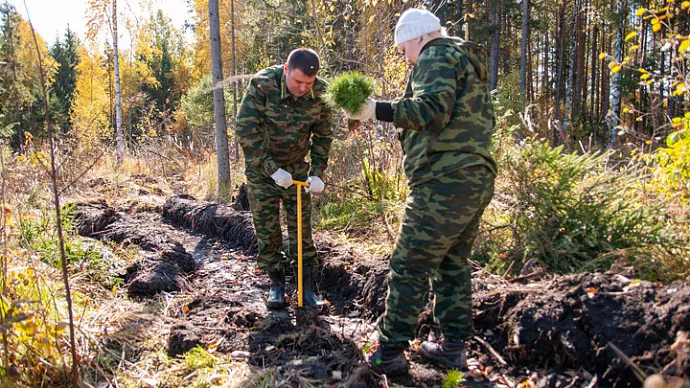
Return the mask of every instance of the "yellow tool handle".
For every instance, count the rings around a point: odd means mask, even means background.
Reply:
[[[309,187],[309,184],[301,181],[293,180],[293,184],[297,187],[297,244],[298,264],[297,262],[298,270],[298,307],[303,307],[303,279],[302,256],[302,212],[301,189],[303,187]]]

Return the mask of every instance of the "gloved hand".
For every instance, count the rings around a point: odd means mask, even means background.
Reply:
[[[357,120],[361,121],[374,120],[376,119],[376,100],[371,98],[367,98],[365,102],[361,107],[359,112],[355,114],[351,114],[350,112],[345,112],[350,120]]]
[[[311,176],[305,181],[310,185],[307,187],[305,187],[305,192],[309,193],[320,194],[324,189],[324,183],[319,177],[315,176]]]
[[[290,187],[293,183],[292,175],[288,172],[280,168],[271,175],[277,185],[286,189]]]

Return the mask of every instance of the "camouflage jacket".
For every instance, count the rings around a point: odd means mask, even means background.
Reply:
[[[488,85],[488,74],[483,53],[476,44],[456,38],[445,37],[433,40],[424,46],[412,71],[404,96],[392,101],[394,125],[402,129],[400,139],[405,156],[404,168],[410,187],[417,185],[469,166],[484,165],[496,173],[496,164],[490,154],[490,145],[495,123],[491,98]]]
[[[332,111],[321,97],[325,91],[327,83],[318,76],[310,93],[295,99],[287,89],[282,65],[270,67],[259,72],[251,79],[241,103],[237,118],[236,134],[245,156],[247,171],[269,176],[279,168],[283,168],[305,160],[308,153],[311,158],[310,176],[322,177],[328,161],[328,155],[332,140]]]

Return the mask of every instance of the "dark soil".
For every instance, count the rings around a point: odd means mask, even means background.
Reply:
[[[288,274],[288,293],[292,298],[291,307],[281,311],[266,310],[265,303],[269,282],[266,275],[257,271],[254,258],[256,243],[249,213],[236,207],[198,202],[189,197],[177,196],[168,199],[163,209],[164,218],[148,213],[130,215],[99,203],[79,205],[76,226],[80,234],[124,244],[136,244],[145,251],[123,276],[132,296],[147,297],[159,292],[183,291],[192,301],[179,308],[180,316],[169,332],[168,355],[178,356],[198,345],[226,353],[261,367],[276,367],[277,381],[295,381],[288,377],[297,375],[317,380],[319,385],[358,386],[379,386],[383,378],[367,371],[361,348],[370,346],[374,320],[383,312],[386,292],[387,257],[367,258],[357,257],[336,242],[315,236],[321,262],[315,273],[319,294],[330,302],[329,310],[321,312],[297,308],[293,275]],[[648,374],[661,372],[686,379],[690,377],[688,340],[676,342],[690,331],[690,285],[686,282],[664,285],[632,280],[613,273],[589,273],[529,280],[527,284],[508,281],[478,269],[473,280],[473,321],[477,334],[486,344],[471,340],[469,354],[472,368],[465,383],[469,386],[515,385],[529,380],[534,387],[588,386],[615,387],[642,386],[633,372],[631,361]],[[407,354],[411,365],[411,374],[387,380],[405,386],[439,386],[446,373],[443,369],[422,359],[414,345]],[[423,341],[429,333],[437,333],[430,311],[420,314],[418,337]],[[506,360],[507,366],[499,363],[499,356]]]
[[[196,232],[223,239],[228,247],[242,249],[248,254],[256,253],[258,248],[250,212],[234,210],[238,208],[242,209],[245,205],[241,199],[235,207],[226,206],[210,203],[199,202],[188,196],[176,196],[168,199],[165,203],[163,209],[163,216],[171,221],[185,226]]]

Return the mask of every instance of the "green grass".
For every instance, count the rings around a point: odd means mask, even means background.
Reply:
[[[219,360],[205,349],[198,345],[196,347],[190,350],[184,354],[185,361],[187,365],[188,369],[193,370],[206,367],[207,368],[213,367]]]
[[[373,92],[374,88],[374,81],[372,78],[355,71],[342,74],[331,81],[327,90],[326,99],[332,106],[341,108],[352,114],[358,113],[366,100]]]
[[[319,229],[324,230],[339,230],[355,228],[363,228],[369,226],[378,218],[380,213],[385,210],[382,202],[346,200],[342,201],[327,202],[320,210],[320,216]]]
[[[454,388],[460,385],[464,380],[464,373],[456,369],[451,369],[453,370],[449,370],[442,382],[442,388]]]

